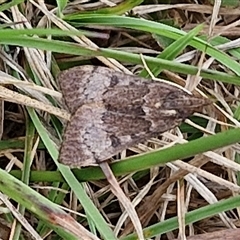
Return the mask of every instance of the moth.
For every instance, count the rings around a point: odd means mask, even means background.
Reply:
[[[184,90],[166,82],[155,81],[121,73],[105,67],[84,65],[71,68],[60,73],[58,80],[63,96],[66,105],[71,114],[71,118],[66,127],[64,132],[62,145],[60,149],[60,154],[59,161],[64,164],[74,167],[81,167],[99,164],[110,183],[113,192],[119,199],[122,204],[127,210],[137,232],[139,238],[143,240],[143,235],[141,231],[141,226],[134,208],[129,199],[125,196],[106,161],[114,155],[126,149],[160,134],[177,126],[195,112],[201,111],[203,106],[210,104],[208,100],[194,96]]]

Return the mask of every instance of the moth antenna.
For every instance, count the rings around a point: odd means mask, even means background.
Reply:
[[[116,196],[127,212],[136,230],[137,235],[140,240],[144,240],[143,232],[141,223],[134,207],[130,200],[127,198],[120,186],[107,162],[102,162],[98,165],[100,166],[108,181],[110,185],[112,193]]]

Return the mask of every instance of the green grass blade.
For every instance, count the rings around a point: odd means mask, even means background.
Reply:
[[[5,2],[7,3],[0,4],[0,12],[2,12],[14,6],[23,2],[25,1],[23,0],[13,0],[9,1]]]
[[[100,48],[96,50],[89,48],[84,48],[72,43],[64,42],[56,40],[38,39],[30,37],[25,36],[11,37],[12,38],[1,36],[0,39],[0,43],[4,44],[21,46],[28,47],[38,48],[44,50],[62,53],[66,53],[75,55],[90,56],[101,56],[113,58],[124,62],[128,62],[138,64],[142,64],[142,59],[138,54],[128,53],[120,51],[109,49]],[[198,72],[198,68],[196,67],[185,64],[183,64],[172,61],[145,56],[143,56],[148,65],[157,66],[161,65],[162,68],[179,73],[196,75]],[[200,76],[204,77],[204,78],[216,80],[232,84],[240,85],[240,77],[213,70],[204,70],[204,69],[200,72]],[[240,64],[239,67],[240,70]]]
[[[227,131],[219,133],[218,134],[193,140],[187,143],[177,145],[161,150],[157,150],[135,156],[127,158],[123,160],[114,162],[111,165],[112,170],[116,176],[119,176],[150,168],[154,166],[162,165],[168,162],[174,161],[174,160],[187,158],[204,152],[213,150],[236,143],[240,141],[240,129],[232,129]],[[78,169],[73,169],[74,174],[76,178],[80,181],[92,181],[106,178],[99,167],[88,167],[90,168]],[[45,172],[46,176],[40,172],[32,171],[31,181],[39,181],[42,177],[46,181],[50,181],[50,175],[56,175],[55,177],[61,181],[61,175],[56,172]],[[11,171],[14,175],[19,176],[18,171]]]
[[[22,182],[28,185],[29,183],[30,174],[32,161],[32,152],[35,136],[35,130],[34,126],[31,121],[30,122],[27,115],[26,120],[26,136],[25,141],[24,158],[22,174]],[[18,222],[15,229],[13,237],[14,240],[18,240],[19,239],[22,227],[20,223]],[[19,211],[23,216],[26,208],[22,205],[20,205],[19,207]]]
[[[141,19],[119,16],[111,16],[103,15],[97,14],[99,15],[92,14],[86,15],[81,14],[73,16],[66,16],[65,19],[73,22],[74,23],[85,25],[92,24],[112,26],[118,26],[147,32],[171,38],[176,40],[180,37],[186,34],[185,32],[176,28],[156,22],[143,19]],[[205,52],[230,69],[237,74],[240,75],[240,64],[233,60],[226,54],[218,50],[205,41],[196,37],[188,44],[199,50]]]
[[[190,212],[186,213],[185,224],[187,225],[198,221],[218,214],[225,211],[228,211],[235,208],[240,206],[240,196],[236,196],[225,200],[222,200],[214,204],[211,204],[201,208],[194,210]],[[173,230],[178,229],[178,217],[174,217],[153,225],[144,229],[144,234],[146,238],[151,238],[155,236],[163,234]],[[137,236],[134,234],[129,235],[129,236],[121,238],[121,240],[137,240]]]
[[[78,198],[82,205],[85,211],[89,215],[96,226],[98,230],[104,238],[105,239],[115,239],[115,238],[114,234],[97,209],[93,203],[84,190],[82,186],[77,180],[68,166],[58,163],[57,158],[58,160],[58,151],[56,145],[53,143],[46,130],[41,123],[37,115],[33,109],[29,108],[27,108],[30,116],[43,142],[47,148],[48,151],[64,178],[67,182]]]
[[[48,224],[50,224],[53,229],[59,234],[63,237],[69,237],[66,239],[74,239],[74,240],[78,239],[71,234],[66,231],[62,227],[54,225],[54,216],[59,216],[66,217],[66,220],[68,215],[58,206],[32,189],[21,181],[15,178],[0,168],[0,191],[20,204],[43,220]]]
[[[163,50],[163,52],[157,56],[157,58],[161,58],[167,60],[174,60],[178,55],[180,53],[184,50],[192,39],[202,30],[203,26],[204,25],[200,25],[190,31],[185,35],[181,37]],[[162,66],[150,65],[148,66],[153,75],[156,76],[164,69]],[[139,76],[147,78],[150,77],[148,72],[144,69],[139,75]]]
[[[126,0],[115,6],[111,7],[102,8],[91,11],[89,10],[85,12],[82,13],[87,15],[91,14],[99,14],[110,15],[114,14],[117,15],[121,15],[129,11],[134,7],[139,5],[145,0]],[[73,16],[76,14],[69,14],[68,16]],[[77,13],[76,15],[78,15]],[[65,16],[66,18],[66,14]]]

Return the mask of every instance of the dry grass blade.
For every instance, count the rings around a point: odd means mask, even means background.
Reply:
[[[20,104],[35,108],[41,110],[45,111],[52,114],[62,118],[65,119],[69,119],[69,114],[65,111],[50,105],[48,105],[44,103],[31,98],[27,96],[8,89],[4,87],[0,86],[0,97],[5,100],[11,102]]]
[[[145,239],[143,235],[143,231],[142,228],[141,223],[133,205],[129,199],[126,196],[120,187],[108,164],[109,163],[104,162],[100,164],[100,166],[106,177],[111,186],[111,189],[114,194],[119,200],[120,202],[124,207],[128,215],[131,219],[132,223],[134,226],[139,239]]]
[[[42,200],[34,204],[36,210],[47,199],[64,207],[69,214],[45,208],[43,213],[35,212],[34,218],[27,211],[15,210],[5,196],[1,195],[1,199],[11,212],[1,214],[0,230],[11,229],[13,239],[25,238],[26,230],[36,239],[65,237],[69,233],[77,238],[92,239],[133,239],[146,237],[160,239],[237,239],[240,214],[239,199],[235,198],[240,193],[240,148],[234,133],[239,132],[240,106],[239,25],[240,21],[239,2],[235,0],[229,1],[184,1],[174,4],[161,4],[156,1],[129,0],[69,1],[16,0],[12,1],[0,1],[0,117],[0,143],[1,171],[23,179],[25,187],[29,182],[39,188],[27,187],[26,196],[19,200],[21,193],[17,187],[14,191],[8,191],[13,180],[3,185],[4,177],[0,180],[0,191],[17,204],[31,211],[31,204],[26,204],[31,189]],[[164,132],[180,124],[171,122],[176,110],[162,109],[162,88],[152,87],[149,99],[145,98],[150,88],[135,88],[132,92],[122,91],[114,92],[114,88],[119,81],[115,77],[127,72],[134,81],[129,84],[133,87],[139,76],[178,88],[193,99],[203,99],[204,107],[191,104],[198,113],[189,113],[186,120],[177,128]],[[87,160],[80,168],[72,170],[58,162],[58,155],[65,124],[69,120],[83,120],[88,124],[100,122],[94,136],[83,138],[87,144],[78,148],[67,163],[77,156],[79,161]],[[80,87],[85,91],[70,95],[70,114],[65,109],[57,75],[66,69],[88,65],[95,70],[98,65],[103,73],[87,90],[86,85]],[[133,139],[142,141],[127,142],[119,151],[113,151],[112,145],[121,145],[122,139],[115,137],[120,128]],[[93,100],[92,114],[86,115],[83,105],[73,106],[80,99],[86,99],[90,92]],[[119,127],[135,111],[151,117],[149,126],[136,115],[132,125],[126,123],[124,129]],[[73,135],[68,154],[79,141],[79,128],[86,126],[80,121]],[[125,111],[120,117],[106,116],[100,118],[102,112],[112,106],[112,110]],[[156,134],[143,139],[141,134],[151,126],[159,126],[154,130]],[[189,106],[183,101],[180,105],[182,112],[188,112]],[[112,131],[110,139],[106,139],[100,130]],[[91,152],[94,158],[82,158],[84,150]],[[178,98],[170,91],[168,95],[171,103]],[[221,147],[210,148],[216,143],[207,139],[216,139]],[[48,226],[44,224],[39,220],[47,216]],[[79,82],[83,83],[85,74],[78,75]],[[205,206],[211,208],[211,216],[204,210]],[[155,119],[166,116],[160,125]],[[105,76],[109,76],[111,70],[110,83],[105,81]],[[235,141],[226,141],[228,133]],[[129,104],[125,104],[134,96],[138,97]],[[95,99],[105,97],[101,104]],[[73,82],[67,75],[66,84]],[[60,227],[61,231],[56,228],[49,227],[51,224]],[[128,77],[123,77],[121,83],[126,83]],[[107,177],[108,182],[103,179],[102,170]],[[153,103],[157,95],[161,101]],[[112,159],[109,166],[105,159]],[[120,94],[123,101],[117,101]],[[19,219],[23,224],[15,224]],[[139,96],[144,90],[146,95]],[[102,71],[105,66],[109,71]],[[100,139],[95,146],[95,139]],[[104,90],[99,94],[99,88]],[[143,105],[147,102],[153,105]]]

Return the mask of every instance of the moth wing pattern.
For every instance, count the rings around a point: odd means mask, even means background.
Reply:
[[[82,66],[70,69],[62,72],[59,77],[59,82],[66,103],[72,116],[65,130],[62,146],[60,150],[60,162],[77,167],[97,164],[126,149],[177,126],[189,116],[193,113],[201,111],[202,106],[209,104],[209,101],[202,98],[196,97],[179,88],[163,82],[158,82],[120,73],[104,67]]]
[[[94,104],[84,104],[83,106],[79,107],[75,114],[72,116],[65,129],[62,145],[60,149],[60,156],[59,160],[61,163],[75,167],[95,165],[111,157],[121,151],[138,142],[140,137],[145,136],[148,131],[148,126],[143,127],[144,122],[143,118],[135,119],[131,116],[124,115],[120,116],[117,114],[106,112],[105,106],[101,104]],[[131,135],[135,134],[136,129],[136,125],[142,126],[141,130],[139,129],[138,135],[133,140]],[[132,125],[128,130],[123,126],[123,122],[127,122]]]
[[[74,67],[63,71],[58,75],[58,82],[63,95],[64,100],[70,113],[72,114],[81,106],[88,103],[102,101],[103,95],[111,89],[115,94],[121,95],[127,88],[131,98],[135,97],[136,99],[136,94],[144,95],[145,90],[147,90],[145,86],[146,84],[150,84],[156,82],[149,79],[142,78],[132,75],[121,73],[105,67],[87,65]],[[168,88],[170,86],[167,84],[163,84]]]
[[[94,66],[90,65],[84,65],[71,68],[67,70],[62,71],[58,76],[58,82],[63,95],[63,98],[71,114],[73,114],[78,108],[84,104],[91,102],[97,102],[102,100],[102,96],[107,89],[112,86],[121,79],[121,81],[124,85],[128,85],[130,81],[132,81],[133,76],[124,74],[105,67]]]

